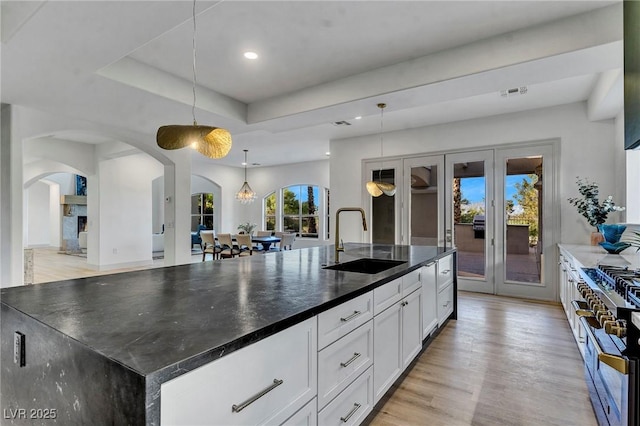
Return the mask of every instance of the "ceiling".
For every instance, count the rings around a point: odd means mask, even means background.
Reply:
[[[621,16],[620,1],[196,1],[196,73],[198,81],[195,114],[199,123],[229,128],[234,140],[231,153],[225,159],[208,161],[239,167],[243,159],[243,149],[249,149],[250,161],[266,166],[324,159],[331,140],[379,133],[382,124],[376,103],[385,101],[384,132],[595,99],[594,119],[614,118],[623,104],[620,71],[622,65],[621,28],[604,28],[589,21],[601,16]],[[145,144],[154,145],[157,127],[168,124],[188,124],[192,121],[193,29],[192,1],[2,1],[2,102],[30,107],[97,123],[99,127],[113,129],[113,134],[98,135],[68,127],[46,137],[94,144],[111,142],[121,131],[129,131]],[[567,41],[567,36],[578,23],[594,28],[584,41]],[[526,87],[526,93],[501,96],[501,90]],[[252,62],[242,56],[248,49],[260,55]],[[336,121],[347,121],[350,125],[335,126]]]

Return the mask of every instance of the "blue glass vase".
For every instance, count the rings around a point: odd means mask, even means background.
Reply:
[[[602,224],[598,225],[598,229],[602,234],[606,242],[613,244],[618,243],[620,240],[622,235],[626,229],[626,225],[612,224]]]

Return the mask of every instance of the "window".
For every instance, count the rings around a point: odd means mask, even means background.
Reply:
[[[200,193],[191,195],[191,231],[197,231],[199,225],[204,225],[208,229],[214,229],[214,211],[213,194],[209,193]]]
[[[274,231],[276,230],[276,192],[272,192],[272,193],[266,196],[264,200],[265,220],[265,230],[269,230]]]
[[[266,196],[263,201],[264,211],[264,219],[265,229],[275,231],[280,228],[285,232],[296,233],[297,236],[309,238],[318,238],[319,234],[320,220],[321,216],[320,205],[322,201],[320,197],[320,187],[312,185],[293,185],[281,189],[281,191],[274,192]],[[277,205],[281,199],[280,205]]]

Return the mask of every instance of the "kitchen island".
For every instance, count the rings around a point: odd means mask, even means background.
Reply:
[[[239,259],[200,263],[4,289],[0,293],[2,302],[1,357],[3,424],[52,424],[52,412],[59,424],[161,424],[161,385],[178,377],[248,347],[360,297],[371,294],[378,288],[415,272],[445,257],[452,259],[453,271],[446,272],[455,278],[455,251],[437,247],[347,244],[340,262],[364,258],[398,260],[406,262],[382,272],[371,274],[323,269],[333,263],[333,245],[258,255]],[[450,316],[455,317],[455,298]]]

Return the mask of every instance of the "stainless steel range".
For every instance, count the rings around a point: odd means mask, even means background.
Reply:
[[[580,272],[585,282],[577,285],[578,290],[585,300],[572,301],[585,331],[585,376],[588,385],[593,408],[600,425],[640,426],[640,341],[640,333],[637,326],[631,322],[632,313],[640,311],[640,271],[618,266],[600,265],[596,268],[583,268]]]

